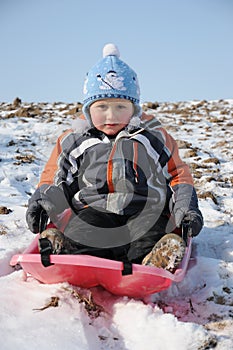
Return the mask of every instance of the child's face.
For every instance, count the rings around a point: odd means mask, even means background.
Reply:
[[[134,113],[134,107],[132,102],[125,99],[116,98],[108,98],[110,99],[105,99],[94,102],[90,107],[90,113],[93,125],[99,130],[103,132],[107,135],[115,135],[126,126],[129,122]]]

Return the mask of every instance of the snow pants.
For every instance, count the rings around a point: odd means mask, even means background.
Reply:
[[[72,240],[77,246],[77,254],[87,254],[114,260],[127,261],[140,264],[144,257],[150,252],[154,245],[166,232],[166,228],[169,217],[165,214],[160,215],[154,224],[155,213],[149,213],[141,218],[140,216],[134,216],[120,215],[110,212],[93,208],[94,207],[88,207],[73,215],[70,220],[64,231],[65,236]]]

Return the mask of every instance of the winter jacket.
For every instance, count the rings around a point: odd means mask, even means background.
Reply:
[[[85,129],[79,124],[86,123],[80,119],[77,127],[67,131],[60,136],[42,174],[38,187],[45,188],[49,185],[55,184],[63,190],[71,207],[76,211],[90,205],[94,207],[100,207],[121,215],[133,215],[145,208],[162,212],[167,208],[169,199],[177,192],[180,196],[184,196],[194,192],[188,204],[188,209],[197,207],[197,200],[193,186],[193,180],[188,165],[183,162],[179,156],[177,144],[170,134],[164,129],[154,116],[143,114],[140,120],[132,120],[128,127],[121,131],[115,138],[109,137],[96,129],[85,125]]]

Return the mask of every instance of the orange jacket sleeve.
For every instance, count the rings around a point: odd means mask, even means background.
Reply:
[[[172,187],[178,184],[189,184],[193,186],[194,185],[193,180],[189,167],[186,163],[182,161],[180,157],[177,143],[171,135],[167,133],[167,132],[164,128],[163,131],[165,135],[166,141],[165,145],[169,150],[171,152],[171,156],[168,162],[167,167],[168,173],[170,174],[171,178],[170,184]]]
[[[72,130],[68,130],[61,134],[57,140],[56,144],[49,158],[41,175],[40,180],[37,186],[38,187],[39,187],[44,184],[53,184],[56,173],[58,169],[58,160],[60,155],[62,151],[61,143],[65,136],[69,134]]]

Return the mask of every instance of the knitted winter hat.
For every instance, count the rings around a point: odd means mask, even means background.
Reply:
[[[116,45],[112,44],[106,44],[103,49],[103,58],[95,65],[91,69],[88,73],[85,80],[83,92],[84,93],[83,106],[83,112],[87,120],[91,122],[89,110],[90,105],[95,101],[107,98],[120,98],[130,100],[134,104],[135,108],[134,116],[140,116],[141,112],[141,108],[139,104],[140,96],[140,90],[136,73],[125,63],[119,58],[120,54]]]

